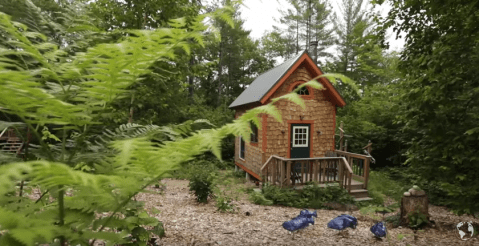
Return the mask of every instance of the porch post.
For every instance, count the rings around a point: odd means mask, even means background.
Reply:
[[[367,189],[368,185],[369,174],[370,158],[366,158],[364,162],[364,186],[363,184],[364,189]]]
[[[288,188],[291,184],[291,161],[290,161],[285,162],[287,163],[286,172],[287,184]]]
[[[340,126],[340,145],[339,149],[342,151],[344,150],[343,147],[344,136],[343,125],[343,121],[341,121]]]

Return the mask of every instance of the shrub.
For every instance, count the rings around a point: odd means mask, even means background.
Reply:
[[[378,213],[385,214],[394,212],[397,207],[398,209],[397,203],[390,206],[385,207],[381,205],[380,206],[368,205],[370,206],[365,206],[360,209],[360,213],[364,215],[366,215],[372,218],[377,220],[381,219],[380,217],[375,214]]]
[[[394,228],[395,227],[398,227],[400,224],[400,216],[398,213],[397,215],[393,215],[391,216],[385,217],[385,221],[392,224]]]
[[[197,166],[210,168],[209,167],[216,169],[215,167],[217,167],[216,162],[221,162],[208,159],[197,159],[186,163],[182,164],[181,168],[172,172],[170,176],[173,178],[178,179],[186,179],[190,180],[191,173],[197,172],[196,171],[195,167]]]
[[[264,199],[272,201],[274,204],[302,208],[306,207],[318,209],[321,208],[325,208],[324,203],[333,202],[343,204],[354,204],[354,200],[345,189],[343,189],[338,186],[327,186],[323,188],[316,184],[305,185],[305,187],[300,191],[285,188],[281,188],[265,184],[263,187],[262,192]],[[258,202],[257,204],[260,204],[262,198],[255,195],[251,198],[254,202],[255,198]]]
[[[266,205],[268,206],[273,205],[273,201],[271,200],[266,199],[262,193],[252,191],[250,194],[250,202],[251,200],[254,204],[261,205]]]
[[[410,227],[414,229],[418,229],[428,224],[428,220],[426,215],[422,213],[418,210],[414,210],[407,214],[407,215],[409,219],[409,227]]]
[[[215,167],[209,164],[201,163],[201,162],[195,165],[192,165],[189,174],[189,190],[194,192],[195,196],[197,197],[197,201],[203,203],[207,203],[207,199],[213,192],[214,186],[213,182],[217,174],[217,171]]]
[[[247,187],[245,191],[247,194],[252,194],[250,193],[254,192],[254,188],[252,187]]]
[[[221,161],[217,159],[211,159],[211,161],[218,169],[222,170],[226,170],[226,169],[234,167],[234,162],[233,162],[229,160],[225,160]]]
[[[319,209],[320,208],[324,208],[324,203],[334,202],[341,204],[354,204],[354,200],[352,196],[346,190],[335,185],[329,185],[323,188],[316,184],[312,184],[304,187],[301,193],[302,197],[308,199],[307,206],[313,208]]]
[[[244,174],[247,173],[241,170],[237,170],[239,171],[233,171],[232,173],[233,177],[240,179],[246,179],[246,175]]]
[[[300,197],[299,193],[293,190],[289,189],[283,189],[276,186],[265,184],[263,187],[262,192],[265,198],[269,200],[273,201],[273,204],[280,205],[295,207],[302,206],[298,203],[300,203]]]
[[[147,212],[142,210],[143,204],[142,202],[135,202],[130,205],[130,208],[126,209],[125,214],[125,220],[126,224],[118,228],[119,230],[129,232],[129,234],[125,239],[133,243],[125,245],[144,245],[155,235],[161,238],[165,236],[165,232],[164,230],[163,223],[159,221],[154,217],[150,217]]]
[[[224,195],[220,195],[216,196],[216,206],[219,212],[234,212],[238,210],[238,207],[232,203],[233,199],[223,194]]]

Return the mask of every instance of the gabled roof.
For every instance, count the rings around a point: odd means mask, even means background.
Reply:
[[[256,78],[240,95],[228,108],[232,108],[253,103],[259,103],[264,104],[269,98],[299,66],[304,63],[313,71],[312,78],[323,74],[321,70],[314,63],[306,51],[306,50],[301,53],[279,65],[267,71]],[[327,79],[321,79],[320,82],[333,97],[336,105],[343,107],[345,103],[341,96]]]

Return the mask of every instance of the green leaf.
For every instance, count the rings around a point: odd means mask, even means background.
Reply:
[[[162,222],[159,222],[159,224],[153,228],[152,233],[153,233],[161,238],[165,236],[165,232]]]

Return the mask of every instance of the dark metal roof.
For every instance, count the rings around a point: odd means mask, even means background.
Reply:
[[[232,108],[251,103],[258,102],[271,90],[274,86],[290,69],[296,62],[306,51],[306,50],[296,56],[269,70],[257,77],[236,99],[228,108]]]

